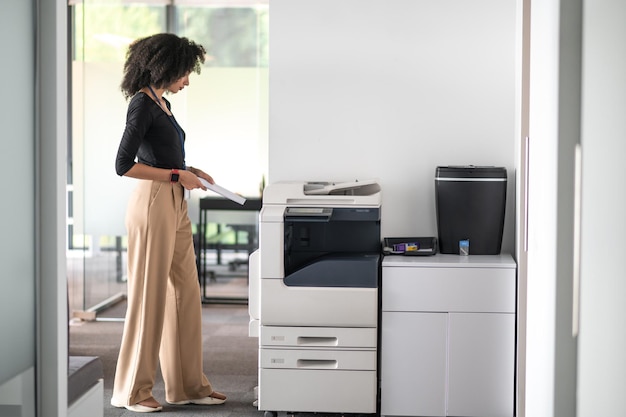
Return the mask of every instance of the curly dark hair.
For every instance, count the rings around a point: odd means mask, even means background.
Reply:
[[[205,60],[206,51],[204,47],[186,38],[169,33],[161,33],[136,40],[130,44],[127,52],[121,89],[127,99],[133,96],[141,89],[149,85],[159,88],[165,87],[191,72],[200,73],[202,64]]]

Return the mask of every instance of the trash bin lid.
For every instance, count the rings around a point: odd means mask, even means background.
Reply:
[[[437,166],[435,180],[440,181],[460,180],[467,181],[477,180],[478,181],[506,181],[507,175],[506,168],[502,167],[488,166],[477,166],[470,165],[466,166]]]

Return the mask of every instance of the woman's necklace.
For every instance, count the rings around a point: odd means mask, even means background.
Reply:
[[[148,89],[149,89],[154,99],[159,106],[164,112],[170,116],[172,115],[168,108],[167,107],[163,105],[162,101],[161,101],[153,89],[150,85],[148,85]]]

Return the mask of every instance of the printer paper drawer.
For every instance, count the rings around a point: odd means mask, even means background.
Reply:
[[[345,413],[376,413],[377,387],[376,371],[311,370],[273,369],[261,369],[259,375],[259,390],[258,409],[270,411]]]
[[[268,349],[262,348],[260,351],[260,367],[264,369],[269,368],[291,369],[314,370],[312,369],[325,370],[376,370],[377,356],[375,350],[364,351],[348,350],[318,350],[296,349]]]
[[[311,347],[366,348],[376,348],[377,344],[377,328],[347,328],[325,327],[297,327],[275,326],[261,326],[260,333],[260,346],[267,346]]]
[[[285,285],[282,279],[270,279],[262,278],[260,289],[261,298],[260,309],[260,317],[261,325],[290,326],[347,327],[376,327],[378,318],[378,288],[312,287],[290,287]]]

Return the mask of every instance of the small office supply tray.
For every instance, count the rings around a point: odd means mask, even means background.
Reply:
[[[437,254],[437,238],[433,237],[394,237],[392,238],[384,238],[383,243],[383,255],[427,256]],[[407,245],[407,249],[402,249],[401,245]]]

